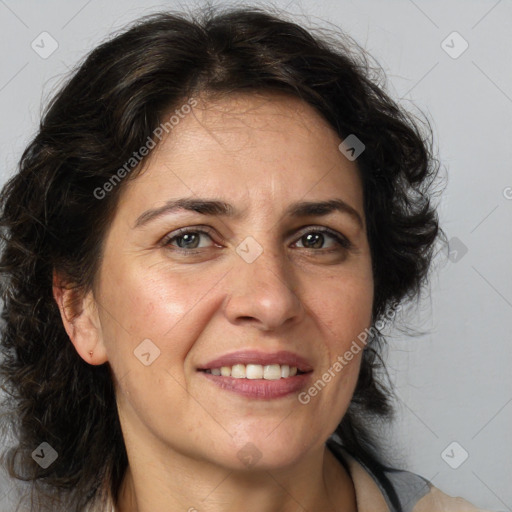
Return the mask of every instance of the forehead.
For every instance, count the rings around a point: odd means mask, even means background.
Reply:
[[[228,96],[207,98],[203,97],[198,98],[197,104],[188,115],[184,115],[160,147],[168,151],[177,151],[185,143],[203,142],[209,146],[217,145],[217,152],[234,154],[238,149],[250,150],[251,147],[258,147],[258,153],[262,154],[262,141],[271,142],[278,134],[280,142],[286,141],[290,145],[296,145],[298,141],[308,140],[312,145],[322,141],[326,144],[336,141],[337,135],[325,119],[312,106],[296,97],[281,93],[239,93]],[[286,153],[286,147],[280,147],[281,152]],[[275,150],[275,143],[269,149]]]
[[[181,196],[213,196],[246,201],[249,196],[256,201],[286,201],[290,193],[300,197],[311,195],[332,197],[333,189],[341,192],[356,205],[362,199],[357,165],[345,158],[338,148],[341,139],[329,124],[313,107],[297,98],[278,93],[267,94],[245,93],[215,99],[197,98],[196,106],[179,116],[179,121],[146,160],[143,170],[127,187],[124,200],[137,203],[175,198]],[[167,117],[176,112],[175,107]]]

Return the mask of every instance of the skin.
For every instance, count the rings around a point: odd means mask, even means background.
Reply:
[[[306,405],[299,403],[297,393],[273,400],[250,399],[218,388],[195,369],[220,355],[241,349],[292,350],[306,358],[314,368],[309,385],[317,381],[370,323],[374,289],[364,214],[362,186],[356,163],[348,160],[338,149],[341,139],[311,106],[285,94],[249,94],[204,100],[198,97],[198,104],[151,153],[140,176],[125,182],[114,219],[104,239],[104,255],[93,289],[84,298],[75,317],[69,316],[66,304],[70,293],[55,276],[54,291],[66,329],[79,355],[91,365],[110,363],[114,378],[118,410],[129,461],[116,510],[124,512],[185,511],[226,511],[265,512],[315,510],[353,512],[356,508],[352,478],[324,445],[346,412],[357,381],[362,351]],[[240,219],[205,215],[183,210],[167,214],[135,229],[135,221],[144,211],[161,206],[168,200],[185,197],[220,199],[245,213]],[[283,212],[292,202],[327,200],[341,198],[359,214],[362,224],[345,212],[289,219]],[[196,234],[192,244],[200,254],[178,254],[180,238],[171,240],[165,248],[158,242],[181,227],[210,227],[210,236]],[[252,264],[240,257],[235,249],[249,235],[261,245],[263,252]],[[146,338],[159,348],[161,354],[147,367],[133,353]],[[238,451],[251,442],[262,456],[250,467],[238,458]],[[325,226],[349,238],[351,248],[340,247],[333,237],[317,233]]]

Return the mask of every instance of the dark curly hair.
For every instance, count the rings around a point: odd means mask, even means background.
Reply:
[[[432,201],[439,164],[432,151],[432,131],[428,121],[420,122],[386,94],[381,70],[353,40],[339,31],[306,30],[282,14],[254,7],[223,9],[207,7],[192,14],[160,13],[146,16],[92,51],[48,104],[37,133],[23,153],[16,173],[6,183],[0,195],[2,252],[0,261],[2,316],[0,375],[4,392],[2,426],[13,431],[16,444],[1,455],[11,477],[31,483],[32,511],[79,511],[99,503],[108,488],[116,502],[128,461],[117,411],[110,364],[88,365],[78,354],[66,333],[52,291],[52,274],[57,271],[80,297],[92,288],[101,260],[103,239],[125,184],[138,175],[140,164],[100,201],[94,195],[147,140],[169,111],[183,103],[183,98],[244,92],[280,92],[295,96],[314,107],[342,138],[354,133],[366,146],[356,162],[362,178],[367,232],[371,251],[374,280],[373,322],[379,321],[390,308],[419,296],[427,279],[437,240],[442,234]],[[392,416],[390,385],[383,383],[382,334],[375,329],[364,354],[359,379],[349,408],[335,432],[347,450],[378,473],[386,468],[383,452],[368,425]],[[34,463],[31,453],[45,440],[59,453],[56,461],[45,469]]]

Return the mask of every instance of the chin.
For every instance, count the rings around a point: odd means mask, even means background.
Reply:
[[[254,436],[241,437],[235,442],[234,453],[234,458],[232,449],[227,449],[221,456],[227,466],[232,470],[238,471],[243,470],[269,470],[284,469],[288,467],[292,467],[304,455],[306,451],[304,443],[300,443],[297,438],[277,436],[273,439],[272,434],[268,435],[265,431],[260,431],[260,435]]]

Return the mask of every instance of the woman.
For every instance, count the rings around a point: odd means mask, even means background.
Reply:
[[[3,455],[11,476],[34,483],[30,510],[145,512],[152,511],[405,511],[478,510],[463,499],[449,497],[415,474],[390,469],[368,425],[391,416],[390,394],[380,380],[381,329],[407,299],[415,298],[426,279],[435,243],[441,233],[429,196],[438,167],[418,126],[371,80],[369,64],[348,39],[327,42],[289,21],[257,9],[205,11],[193,19],[165,13],[148,17],[93,51],[51,102],[39,131],[22,156],[19,172],[5,185],[1,198],[4,248],[1,261],[4,329],[2,335],[6,419],[16,427],[17,446]]]

